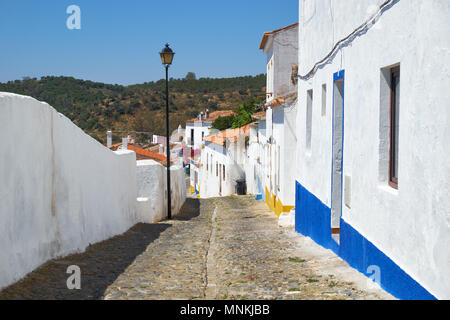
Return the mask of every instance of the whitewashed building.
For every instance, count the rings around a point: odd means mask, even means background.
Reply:
[[[185,154],[189,154],[187,157],[189,161],[190,175],[190,192],[193,193],[199,194],[199,164],[201,149],[204,144],[203,138],[210,135],[210,130],[214,121],[221,117],[232,115],[234,111],[228,110],[221,110],[210,113],[208,109],[206,111],[199,114],[197,118],[190,120],[186,122],[186,128],[184,132],[184,144],[187,146],[183,149]]]
[[[249,144],[247,149],[244,167],[246,178],[247,192],[254,195],[257,200],[265,200],[265,188],[267,175],[265,161],[265,150],[267,142],[266,127],[266,113],[264,110],[253,115],[253,117],[259,121],[250,124],[249,140]]]
[[[212,126],[213,122],[220,117],[228,116],[233,114],[233,111],[229,110],[223,110],[217,111],[210,113],[208,109],[206,111],[199,114],[197,118],[190,120],[186,122],[186,128],[184,132],[184,141],[186,144],[194,149],[198,149],[202,146],[203,142],[203,138],[209,135],[209,130]]]
[[[244,168],[246,181],[247,193],[255,195],[257,199],[262,199],[262,194],[263,190],[260,183],[258,186],[259,170],[258,161],[260,161],[259,156],[259,149],[260,149],[258,141],[258,130],[259,122],[254,122],[249,125],[249,139],[248,146],[246,150],[246,154],[244,160]]]
[[[262,122],[259,128],[255,145],[259,145],[257,169],[260,179],[262,197],[273,212],[278,216],[283,212],[288,212],[295,207],[295,198],[296,128],[297,96],[297,79],[291,75],[297,70],[298,60],[298,22],[283,28],[264,33],[260,46],[267,58],[267,97],[266,106],[267,110],[265,114],[257,116]]]
[[[300,0],[299,55],[299,103],[297,117],[296,230],[337,253],[352,266],[381,284],[384,289],[400,299],[450,299],[450,291],[450,143],[450,0],[423,1],[419,0],[353,0],[339,1],[317,0]]]
[[[152,142],[153,144],[157,144],[161,145],[166,146],[167,142],[167,138],[165,136],[153,135],[152,138]]]
[[[203,198],[226,196],[236,193],[236,181],[240,179],[245,179],[245,168],[246,150],[248,145],[250,130],[250,124],[241,128],[224,130],[204,138],[205,142],[204,148],[202,149],[199,164],[199,196]]]

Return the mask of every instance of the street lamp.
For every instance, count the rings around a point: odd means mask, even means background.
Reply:
[[[175,53],[170,48],[168,43],[165,47],[160,53],[162,63],[165,67],[166,71],[166,141],[167,163],[167,186],[168,208],[168,217],[169,221],[172,217],[171,212],[171,192],[170,173],[170,169],[171,165],[170,160],[170,150],[169,127],[169,101],[168,78],[168,71],[169,67],[172,63]]]

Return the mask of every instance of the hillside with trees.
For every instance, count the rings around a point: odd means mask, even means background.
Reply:
[[[27,78],[0,84],[0,91],[10,92],[34,97],[38,100],[47,102],[59,112],[65,115],[88,134],[103,143],[106,143],[106,131],[110,129],[114,131],[128,131],[151,132],[152,134],[165,135],[165,80],[127,86],[115,85],[76,79],[71,77],[60,77],[48,76],[40,79],[32,78]],[[193,118],[206,109],[211,111],[231,109],[236,110],[255,98],[263,99],[265,94],[265,74],[232,78],[197,78],[191,71],[184,79],[170,79],[169,83],[170,91],[170,115],[171,131],[175,130],[180,124],[184,127],[186,121]],[[114,134],[115,141],[120,141],[120,134]]]
[[[221,131],[227,129],[234,129],[239,128],[256,121],[252,116],[257,110],[256,109],[262,105],[264,99],[260,98],[250,98],[249,100],[241,104],[234,110],[236,114],[232,115],[220,117],[213,122],[212,127],[216,129]]]

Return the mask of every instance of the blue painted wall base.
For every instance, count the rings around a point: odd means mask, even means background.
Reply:
[[[296,182],[296,199],[295,230],[303,235],[310,237],[318,244],[334,252],[356,269],[367,276],[371,276],[373,271],[368,270],[369,266],[379,266],[381,273],[381,287],[388,292],[397,298],[408,300],[435,300],[436,298],[425,289],[405,272],[388,257],[351,226],[341,218],[340,241],[340,246],[331,238],[331,209],[323,203],[298,182]]]

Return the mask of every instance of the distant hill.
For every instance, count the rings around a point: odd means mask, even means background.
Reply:
[[[165,80],[128,86],[114,85],[76,79],[71,77],[60,77],[48,76],[40,79],[28,78],[0,84],[0,91],[10,92],[30,96],[48,103],[61,113],[65,115],[86,132],[101,142],[106,143],[106,132],[109,128],[114,131],[133,131],[150,132],[154,134],[165,135]],[[240,104],[256,97],[264,98],[266,81],[265,74],[255,76],[249,76],[230,78],[170,79],[170,113],[171,131],[175,130],[180,123],[184,128],[185,121],[195,117],[207,108],[211,111],[229,109],[237,109]],[[121,134],[114,134],[115,141],[119,141]]]

